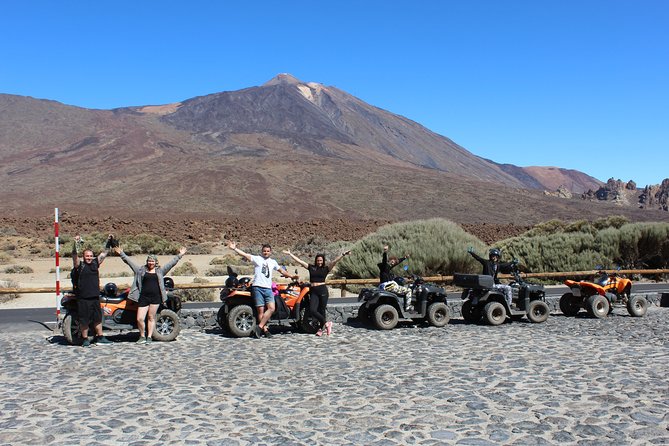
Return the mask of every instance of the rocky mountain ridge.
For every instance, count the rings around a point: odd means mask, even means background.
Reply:
[[[0,209],[7,215],[38,214],[57,206],[86,214],[97,213],[144,216],[148,214],[189,216],[203,218],[224,216],[283,221],[311,218],[336,218],[401,220],[411,218],[445,217],[463,223],[486,221],[524,225],[552,218],[569,219],[587,213],[593,218],[623,212],[632,220],[662,218],[663,214],[620,208],[604,202],[595,208],[576,199],[565,202],[543,194],[558,178],[561,184],[598,187],[602,183],[579,172],[556,168],[525,168],[499,164],[476,156],[452,141],[408,119],[370,105],[334,87],[300,81],[288,75],[279,75],[264,85],[189,99],[173,104],[121,108],[112,110],[87,110],[50,101],[0,94]]]

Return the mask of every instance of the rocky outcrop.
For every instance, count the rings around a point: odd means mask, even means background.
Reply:
[[[571,199],[573,196],[572,192],[564,185],[560,185],[555,192],[544,191],[544,195],[559,197],[560,198]]]
[[[659,185],[652,185],[646,186],[639,196],[639,203],[641,208],[656,209],[660,209],[665,211],[669,211],[669,178],[667,178]]]
[[[631,205],[637,202],[638,193],[636,187],[636,183],[632,181],[626,183],[619,179],[610,178],[607,183],[595,191],[591,189],[582,195],[582,198],[588,200],[596,200],[613,202],[613,203],[621,205]]]

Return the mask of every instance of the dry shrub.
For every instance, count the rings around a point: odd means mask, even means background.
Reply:
[[[214,288],[202,288],[200,289],[180,289],[175,291],[184,302],[205,302],[214,301],[215,297]],[[192,283],[209,283],[209,281],[205,279],[195,277]]]
[[[194,276],[198,274],[197,269],[191,262],[187,261],[182,263],[171,271],[171,274],[175,276]]]
[[[18,282],[11,280],[0,280],[0,288],[19,288]],[[19,297],[19,293],[11,293],[7,294],[0,294],[0,303],[8,302]]]
[[[4,273],[9,274],[26,274],[33,273],[34,271],[31,267],[22,265],[12,265],[4,269]]]

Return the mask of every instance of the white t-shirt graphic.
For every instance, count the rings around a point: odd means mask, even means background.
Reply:
[[[266,259],[261,256],[250,256],[255,268],[254,271],[253,286],[264,288],[272,288],[272,271],[279,270],[279,265],[275,260],[270,258]]]

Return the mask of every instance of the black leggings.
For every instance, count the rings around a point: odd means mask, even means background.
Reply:
[[[326,322],[326,310],[329,297],[328,290],[326,285],[319,285],[310,289],[310,312],[313,318],[317,320],[319,328],[323,328]]]

